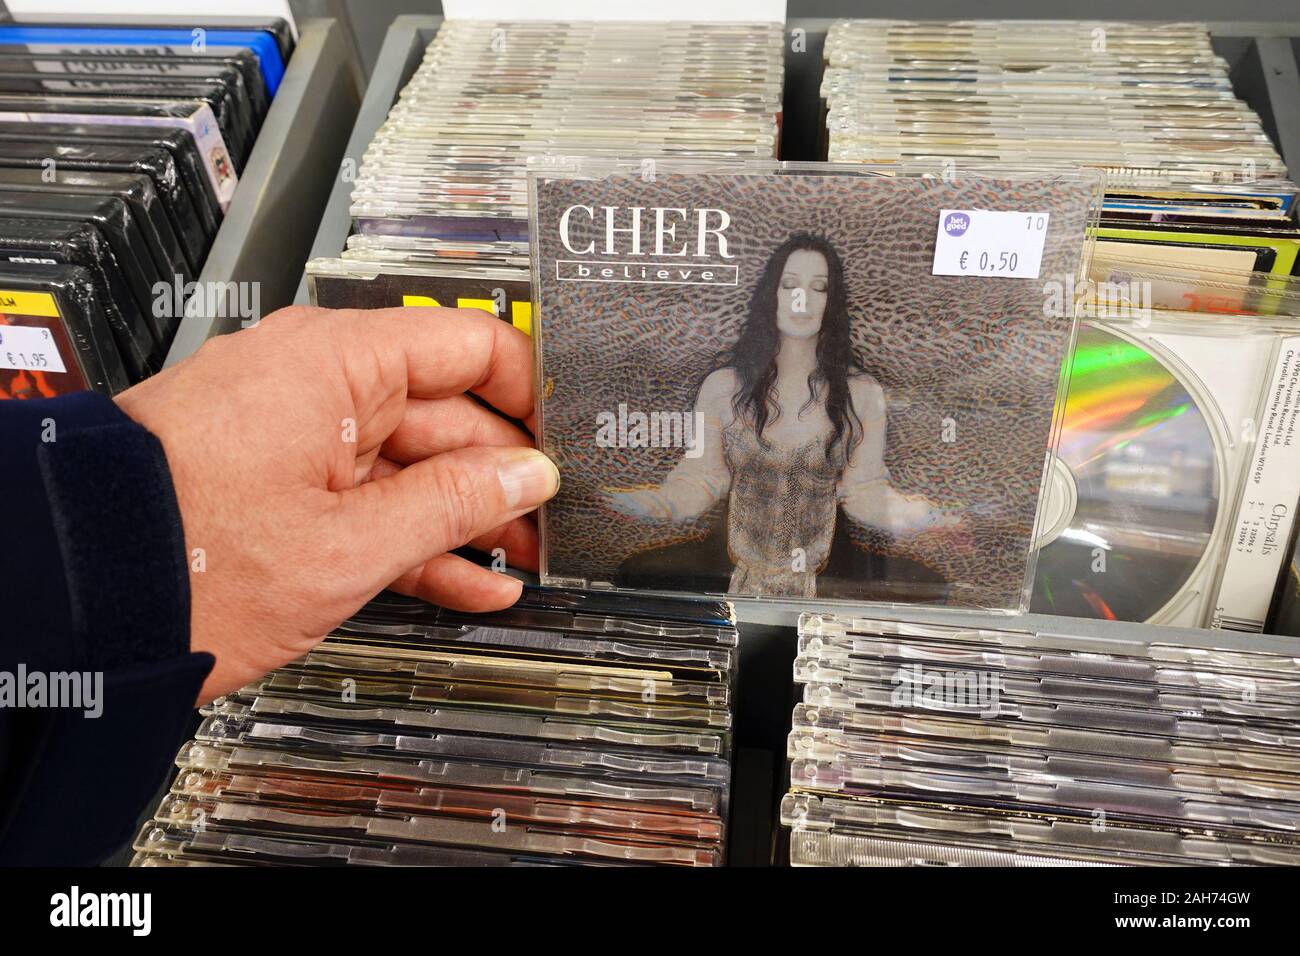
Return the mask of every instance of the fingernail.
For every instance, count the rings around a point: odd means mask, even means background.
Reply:
[[[555,464],[542,452],[532,449],[521,449],[498,466],[498,475],[507,507],[513,509],[534,507],[552,498],[558,490],[560,478]]]

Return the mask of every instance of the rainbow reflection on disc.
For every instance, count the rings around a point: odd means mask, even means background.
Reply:
[[[1215,445],[1210,426],[1187,387],[1148,350],[1116,334],[1086,323],[1081,328],[1072,366],[1059,453],[1077,488],[1077,505],[1061,533],[1039,550],[1031,608],[1034,612],[1126,621],[1151,621],[1184,587],[1208,549],[1218,513],[1220,488]]]

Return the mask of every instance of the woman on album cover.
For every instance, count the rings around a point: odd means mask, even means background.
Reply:
[[[903,495],[891,487],[885,462],[886,404],[883,389],[862,367],[850,341],[850,323],[842,260],[833,245],[823,237],[802,233],[787,238],[768,258],[756,285],[738,341],[720,356],[699,389],[694,407],[703,426],[703,454],[682,458],[658,487],[610,493],[611,503],[620,512],[643,518],[684,522],[702,515],[721,500],[726,502],[725,550],[731,569],[727,590],[732,593],[816,597],[818,576],[828,567],[835,538],[845,536],[840,513],[858,523],[902,536],[953,525],[956,517],[922,498]],[[634,557],[624,564],[624,576],[639,586],[664,585],[663,575],[682,572],[705,556],[701,549],[678,545]],[[880,575],[860,567],[849,571],[855,577]],[[909,578],[926,577],[925,570],[913,567]]]

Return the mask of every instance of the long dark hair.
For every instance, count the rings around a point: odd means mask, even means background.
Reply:
[[[733,367],[740,383],[732,402],[735,415],[754,424],[759,442],[767,447],[763,434],[766,424],[776,421],[781,412],[772,395],[776,378],[776,357],[781,343],[777,322],[777,295],[787,260],[793,252],[804,250],[819,252],[826,260],[828,271],[827,299],[816,350],[817,364],[808,379],[810,396],[801,413],[819,401],[824,387],[827,411],[833,430],[825,445],[828,459],[841,444],[846,462],[862,438],[862,424],[852,404],[849,387],[849,375],[863,370],[850,341],[849,320],[842,261],[834,246],[826,238],[809,233],[798,233],[789,237],[769,256],[750,299],[748,315],[735,346],[719,357],[718,367]]]

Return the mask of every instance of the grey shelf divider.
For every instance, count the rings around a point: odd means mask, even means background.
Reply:
[[[299,22],[299,41],[198,280],[208,309],[183,318],[165,363],[170,366],[196,351],[208,338],[239,329],[244,323],[239,310],[241,283],[256,283],[261,314],[291,303],[359,105],[360,96],[352,65],[353,59],[340,25],[334,19],[322,18]]]
[[[308,258],[337,256],[343,248],[351,226],[350,207],[354,173],[359,169],[362,157],[401,91],[412,75],[443,20],[442,16],[401,16],[395,18],[386,35],[340,163],[332,171],[334,182]],[[308,300],[305,276],[300,275],[295,302],[304,305]]]

